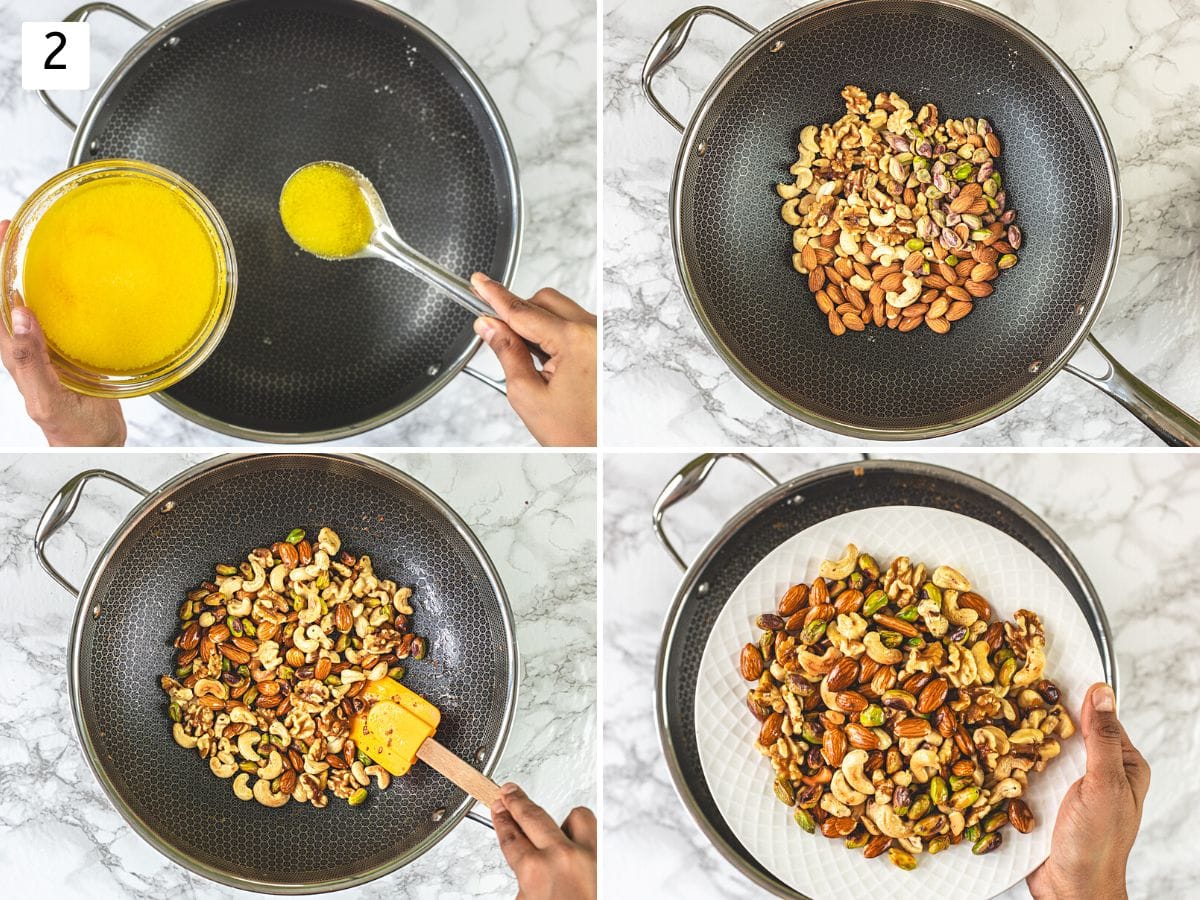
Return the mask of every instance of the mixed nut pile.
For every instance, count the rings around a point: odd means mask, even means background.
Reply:
[[[992,621],[992,608],[961,573],[944,565],[931,571],[900,556],[885,570],[851,544],[842,559],[824,562],[813,584],[796,584],[783,595],[775,612],[760,615],[761,641],[742,648],[740,674],[753,684],[746,702],[760,724],[756,747],[771,760],[776,776],[774,791],[803,829],[837,839],[871,859],[885,853],[901,869],[915,868],[919,852],[936,853],[965,840],[978,855],[998,848],[1006,825],[1028,834],[1036,823],[1024,799],[1030,771],[1042,771],[1076,729],[1060,701],[1060,689],[1043,677],[1045,636],[1037,615],[1018,609],[1012,622]]]
[[[216,565],[214,579],[189,593],[181,609],[175,673],[160,680],[168,699],[173,738],[182,747],[196,750],[219,778],[232,778],[234,795],[278,808],[293,800],[322,808],[328,804],[327,790],[356,807],[365,801],[371,777],[381,790],[390,786],[390,773],[357,751],[349,735],[351,719],[366,706],[360,696],[369,681],[405,675],[401,660],[425,658],[427,642],[410,631],[412,589],[375,575],[370,557],[342,551],[340,537],[329,528],[321,528],[314,547],[299,528],[272,546],[253,549],[240,565]]]
[[[991,295],[998,272],[1016,266],[1023,237],[1008,202],[998,165],[1002,144],[985,118],[940,121],[938,107],[927,103],[915,112],[897,93],[878,93],[872,101],[861,88],[850,85],[842,91],[848,113],[833,124],[810,125],[800,130],[799,159],[790,169],[795,181],[777,185],[783,221],[793,227],[793,266],[804,275],[834,335],[863,330],[870,324],[910,331],[923,324],[940,335],[971,312],[976,301]]]

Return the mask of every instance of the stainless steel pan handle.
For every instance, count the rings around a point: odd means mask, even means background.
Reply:
[[[1098,375],[1092,374],[1072,361],[1065,366],[1068,371],[1104,392],[1130,412],[1168,445],[1176,447],[1200,446],[1200,421],[1176,406],[1120,364],[1100,343],[1094,336],[1089,335],[1088,340],[1106,363],[1106,371]]]
[[[151,30],[152,26],[123,8],[107,2],[91,2],[83,5],[66,16],[62,22],[85,22],[93,12],[107,12],[125,19],[131,23],[147,32]],[[44,105],[72,131],[76,130],[78,124],[64,112],[45,90],[38,90],[37,93]]]
[[[684,125],[665,108],[652,90],[652,82],[656,75],[681,52],[697,19],[704,15],[713,15],[741,27],[753,36],[758,31],[743,20],[729,12],[714,6],[699,6],[684,12],[668,25],[652,47],[644,65],[642,76],[642,88],[652,107],[670,124],[682,134]]]
[[[48,504],[37,526],[34,545],[39,562],[48,574],[72,595],[79,597],[78,588],[66,579],[49,560],[46,554],[46,546],[51,537],[69,521],[76,509],[86,483],[100,476],[123,486],[143,497],[147,496],[149,492],[135,483],[111,471],[100,469],[92,469],[80,473],[64,484]]]
[[[652,516],[655,531],[662,544],[681,569],[686,571],[687,565],[665,533],[663,523],[666,512],[674,505],[695,493],[703,484],[718,461],[726,457],[738,460],[749,467],[775,487],[781,483],[760,464],[745,454],[722,452],[704,454],[690,461],[673,476],[660,493],[654,505]]]

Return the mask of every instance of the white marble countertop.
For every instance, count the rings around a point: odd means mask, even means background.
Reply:
[[[1200,881],[1200,856],[1179,847],[1181,838],[1200,829],[1196,798],[1200,785],[1195,769],[1200,713],[1200,625],[1190,593],[1175,590],[1193,576],[1200,532],[1195,510],[1200,502],[1200,461],[1178,453],[1122,455],[928,454],[922,459],[971,473],[1012,494],[1039,515],[1066,541],[1094,583],[1111,623],[1118,660],[1122,722],[1152,766],[1153,781],[1129,867],[1129,895],[1136,898],[1193,896]],[[649,512],[660,489],[693,454],[610,455],[605,462],[604,642],[602,652],[605,721],[619,715],[622,727],[605,729],[603,746],[606,831],[603,864],[607,892],[614,897],[686,896],[697,900],[766,897],[710,846],[676,795],[660,750],[654,712],[654,666],[666,614],[681,575],[651,533]],[[666,528],[688,560],[734,512],[763,491],[763,481],[730,460],[719,464],[704,487],[669,516]],[[855,458],[848,453],[758,454],[754,456],[781,480]],[[1006,900],[1029,897],[1023,885],[1001,895]]]
[[[1194,415],[1200,415],[1200,355],[1193,352],[1200,330],[1200,309],[1194,301],[1195,272],[1200,263],[1194,232],[1200,213],[1200,193],[1194,176],[1200,163],[1200,132],[1190,109],[1200,89],[1200,13],[1191,5],[1162,0],[983,0],[1027,26],[1065,58],[1093,97],[1115,144],[1127,206],[1126,228],[1118,275],[1094,331],[1123,364]],[[692,316],[680,289],[670,241],[667,198],[680,136],[650,108],[640,89],[641,69],[653,41],[676,15],[695,4],[690,0],[610,0],[604,22],[605,58],[604,167],[605,442],[609,445],[828,446],[861,443],[807,426],[768,405],[728,370]],[[1036,396],[998,420],[934,443],[955,445],[1096,446],[1155,445],[1158,440],[1116,404],[1068,373],[1060,373]],[[711,80],[747,37],[739,28],[705,16],[682,52],[655,83],[668,108],[685,121]],[[782,0],[727,0],[718,5],[763,28],[799,4]]]
[[[497,105],[514,142],[525,206],[525,230],[514,290],[526,294],[549,284],[590,308],[595,308],[596,132],[596,15],[592,0],[501,0],[482,4],[471,0],[388,0],[441,35],[478,74]],[[0,219],[9,216],[35,187],[66,166],[71,135],[42,105],[35,93],[20,89],[20,22],[63,16],[80,4],[71,0],[0,0]],[[454,379],[430,401],[400,419],[344,443],[379,446],[532,446],[536,444],[501,395],[465,374]],[[130,445],[209,447],[244,443],[190,423],[149,397],[125,402]],[[130,25],[109,15],[92,18],[93,82],[95,86],[140,33]],[[25,417],[22,400],[6,373],[0,373],[0,418],[6,422],[4,446],[43,447],[42,433]],[[121,0],[120,4],[148,22],[159,23],[189,4],[183,0]],[[494,357],[484,346],[472,364],[493,377],[501,374]],[[55,97],[73,117],[84,107],[81,97],[62,93]]]
[[[33,531],[46,503],[68,478],[91,466],[110,469],[152,488],[204,456],[123,453],[0,456],[0,820],[0,879],[6,895],[42,898],[204,898],[251,897],[204,880],[171,863],[134,833],[109,803],[84,761],[72,723],[65,674],[67,635],[75,603],[37,564],[32,547]],[[446,500],[477,534],[497,567],[514,612],[522,671],[518,705],[509,742],[498,766],[497,778],[519,782],[560,821],[574,805],[596,806],[595,461],[583,454],[385,455],[379,457],[416,477]],[[464,820],[442,843],[408,867],[369,885],[339,893],[337,897],[431,900],[515,896],[516,885],[489,830]],[[53,540],[54,557],[68,577],[76,579],[134,502],[132,495],[113,485],[89,489],[69,527]]]

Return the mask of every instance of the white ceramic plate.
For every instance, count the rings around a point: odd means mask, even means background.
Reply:
[[[841,842],[803,832],[773,794],[773,767],[753,746],[759,726],[744,705],[748,686],[737,671],[740,649],[760,634],[754,623],[758,613],[773,612],[780,596],[792,584],[813,579],[823,559],[840,559],[848,542],[874,555],[882,567],[901,554],[930,567],[948,565],[962,571],[992,606],[994,618],[1010,618],[1019,607],[1039,614],[1046,631],[1046,676],[1062,688],[1064,704],[1076,720],[1087,686],[1104,678],[1100,653],[1084,616],[1063,584],[1036,555],[1005,533],[961,514],[921,507],[883,507],[843,514],[791,537],[758,563],[733,593],[718,618],[701,660],[696,689],[696,731],[703,772],[723,817],[749,852],[782,882],[814,898],[886,897],[890,900],[926,900],[930,897],[989,898],[1027,877],[1047,857],[1055,815],[1069,786],[1084,773],[1085,760],[1082,737],[1077,734],[1063,743],[1062,753],[1041,773],[1031,773],[1027,800],[1038,825],[1029,836],[1006,827],[1002,847],[984,856],[976,856],[963,844],[936,855],[919,854],[917,870],[905,872],[884,858],[865,860],[860,850],[847,850]]]

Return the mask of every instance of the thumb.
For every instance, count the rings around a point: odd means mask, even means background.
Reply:
[[[1086,751],[1086,769],[1088,778],[1097,778],[1107,783],[1123,783],[1127,780],[1124,765],[1124,753],[1128,740],[1115,712],[1115,696],[1110,686],[1106,684],[1092,685],[1086,698],[1083,720]]]
[[[39,422],[53,406],[53,397],[63,389],[49,356],[43,332],[35,316],[26,307],[15,307],[11,312],[12,338],[9,348],[10,371],[17,386],[22,394],[31,417]]]
[[[488,345],[496,355],[504,371],[510,394],[523,392],[545,387],[545,382],[535,367],[527,346],[518,334],[504,322],[490,317],[481,317],[475,320],[474,330]]]

